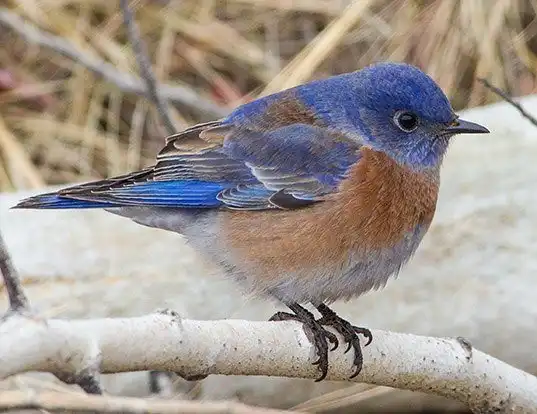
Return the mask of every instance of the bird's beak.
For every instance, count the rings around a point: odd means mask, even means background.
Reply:
[[[486,128],[476,123],[471,122],[459,119],[456,119],[447,127],[445,131],[449,133],[455,134],[470,133],[489,133],[490,131]]]

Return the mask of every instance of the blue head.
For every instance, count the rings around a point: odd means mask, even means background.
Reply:
[[[458,119],[445,95],[437,84],[427,75],[412,65],[396,63],[382,63],[367,67],[363,70],[339,76],[317,83],[314,94],[307,90],[299,92],[308,104],[312,105],[328,123],[354,129],[367,145],[376,150],[384,152],[397,161],[418,170],[437,167],[441,162],[451,137],[460,133],[485,133],[489,131],[482,126]],[[335,97],[340,104],[328,106],[329,101],[334,102]],[[320,96],[330,96],[331,99],[319,100]]]

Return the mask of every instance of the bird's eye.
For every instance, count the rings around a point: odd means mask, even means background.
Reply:
[[[413,113],[408,111],[398,111],[394,116],[394,121],[398,128],[405,132],[409,133],[415,130],[418,126],[419,121],[417,116]]]

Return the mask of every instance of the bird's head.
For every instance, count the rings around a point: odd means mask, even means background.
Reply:
[[[450,140],[454,135],[464,133],[489,133],[486,128],[477,124],[459,119],[452,109],[448,99],[438,85],[427,75],[417,68],[407,64],[391,63],[383,63],[373,65],[355,73],[354,85],[355,93],[359,100],[358,105],[352,105],[359,113],[357,126],[367,145],[376,150],[384,152],[398,162],[417,170],[437,167],[441,162]]]

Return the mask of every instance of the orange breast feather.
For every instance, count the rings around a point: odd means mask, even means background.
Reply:
[[[307,208],[297,210],[252,212],[230,211],[222,212],[220,221],[222,242],[234,253],[238,260],[245,261],[268,278],[287,272],[295,272],[315,266],[327,266],[344,263],[351,254],[367,256],[368,251],[393,247],[418,225],[428,226],[433,219],[438,193],[438,170],[427,174],[414,172],[397,164],[386,155],[368,148],[362,148],[360,161],[351,168],[348,178],[343,181],[338,192],[331,195],[324,201]]]

